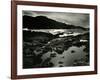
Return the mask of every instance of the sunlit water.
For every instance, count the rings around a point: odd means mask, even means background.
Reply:
[[[86,47],[84,46],[79,47],[73,46],[71,48],[70,46],[68,50],[63,50],[65,51],[61,54],[57,54],[59,53],[55,52],[56,54],[56,57],[52,58],[51,61],[54,65],[56,67],[62,65],[60,64],[59,63],[59,62],[63,62],[62,66],[73,66],[73,64],[74,60],[84,58],[87,53],[82,50]],[[50,57],[50,54],[53,52],[48,52],[42,56],[42,59],[45,60],[45,59]],[[74,51],[74,53],[71,52]]]

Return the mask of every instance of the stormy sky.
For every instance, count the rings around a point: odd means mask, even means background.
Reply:
[[[68,24],[71,24],[77,26],[81,26],[85,28],[89,28],[89,14],[84,13],[86,14],[82,13],[71,13],[57,12],[44,12],[30,11],[23,11],[23,15],[34,16],[32,17],[41,16],[45,16],[51,19],[61,22]]]

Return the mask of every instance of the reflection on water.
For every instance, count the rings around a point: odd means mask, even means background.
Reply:
[[[24,38],[23,45],[23,68],[35,68],[52,67],[59,67],[76,66],[89,66],[89,32],[79,33],[76,35],[74,31],[73,33],[71,32],[66,32],[67,36],[66,37],[65,33],[59,33],[59,30],[53,31],[55,34],[56,32],[59,34],[55,35],[48,33],[39,32],[37,31],[38,32],[31,31],[33,32],[28,31],[30,32],[23,32],[24,34],[23,40]],[[31,36],[26,36],[26,35],[30,35]],[[69,35],[71,36],[68,36]],[[60,36],[62,37],[59,37]]]
[[[51,60],[51,61],[54,65],[55,66],[62,66],[60,65],[65,66],[73,66],[75,60],[77,60],[84,59],[87,53],[83,51],[85,47],[85,46],[78,47],[74,46],[72,46],[67,50],[63,50],[65,51],[61,54],[59,54],[56,52],[55,51],[46,53],[47,54],[43,55],[42,59],[46,59],[46,58],[50,57],[51,52],[52,53],[55,53],[56,55],[56,57],[53,57]],[[59,62],[60,62],[60,63],[59,64]]]

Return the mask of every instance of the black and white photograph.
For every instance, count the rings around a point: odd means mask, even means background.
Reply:
[[[89,66],[90,64],[89,58],[90,56],[89,46],[90,42],[89,33],[90,35],[90,26],[89,22],[90,16],[88,13],[80,13],[62,12],[55,12],[37,11],[32,11],[24,10],[22,11],[23,29],[22,28],[23,36],[23,67],[24,69],[35,68],[61,67],[70,67],[85,66]]]
[[[72,4],[52,3],[41,2],[21,1],[13,1],[12,4],[11,30],[11,65],[11,73],[12,79],[20,79],[33,78],[52,77],[65,76],[80,75],[97,74],[97,6],[93,5],[84,5]]]

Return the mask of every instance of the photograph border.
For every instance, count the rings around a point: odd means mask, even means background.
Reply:
[[[80,75],[84,75],[97,74],[97,6],[95,5],[87,5],[77,4],[73,4],[57,3],[41,2],[24,1],[23,1],[11,1],[11,78],[14,79],[18,79],[33,78],[37,78],[48,77],[52,77],[65,76],[69,76]],[[27,5],[40,6],[55,7],[70,8],[74,8],[89,9],[94,9],[94,71],[90,71],[76,72],[71,72],[57,73],[41,74],[25,75],[17,75],[17,5]]]

